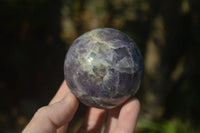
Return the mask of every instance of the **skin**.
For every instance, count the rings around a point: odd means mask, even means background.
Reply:
[[[59,89],[56,94],[50,102],[49,105],[42,107],[35,113],[32,119],[25,128],[22,133],[65,133],[67,130],[68,125],[73,118],[74,115],[77,110],[79,105],[79,101],[78,100],[70,91],[65,81],[64,81]],[[140,105],[139,101],[135,98],[132,98],[125,103],[121,106],[113,109],[107,110],[94,108],[90,107],[86,116],[85,120],[79,130],[78,133],[96,133],[101,132],[102,125],[106,120],[106,123],[104,133],[133,133],[136,126],[137,121],[140,109]]]

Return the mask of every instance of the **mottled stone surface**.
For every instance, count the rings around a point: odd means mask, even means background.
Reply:
[[[71,90],[77,97],[81,102],[89,106],[100,108],[112,108],[116,106],[121,104],[136,93],[141,83],[143,77],[144,67],[143,59],[140,51],[133,40],[125,34],[117,30],[110,28],[98,28],[90,31],[84,34],[75,40],[71,46],[66,56],[64,67],[65,78],[68,85]]]

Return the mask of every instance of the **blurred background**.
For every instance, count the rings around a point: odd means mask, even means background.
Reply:
[[[62,82],[64,78],[63,67],[65,55],[70,45],[78,36],[91,29],[102,27],[109,27],[118,29],[126,33],[135,40],[142,52],[145,62],[145,74],[143,83],[137,95],[141,102],[141,112],[137,126],[136,133],[200,133],[200,42],[200,0],[55,0],[1,0],[0,5],[0,87],[0,133],[15,133],[20,132],[30,119],[38,108],[47,104],[54,95]],[[74,133],[78,128],[83,120],[87,108],[82,103],[73,121],[70,126],[69,132]]]

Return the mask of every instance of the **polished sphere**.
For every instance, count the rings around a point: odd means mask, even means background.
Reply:
[[[117,106],[123,103],[128,99],[135,94],[140,86],[143,77],[144,69],[144,65],[143,58],[139,49],[134,41],[127,35],[123,33],[118,30],[110,28],[98,28],[85,33],[76,39],[71,46],[67,53],[65,60],[64,67],[64,71],[65,77],[67,84],[72,92],[81,102],[89,106],[100,108],[112,108]]]

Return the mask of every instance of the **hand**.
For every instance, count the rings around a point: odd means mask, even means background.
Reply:
[[[63,133],[67,131],[67,128],[69,123],[72,119],[75,113],[78,108],[79,103],[77,99],[70,91],[68,87],[64,81],[56,94],[49,104],[49,105],[41,108],[35,113],[32,119],[22,132],[25,133]],[[140,104],[138,100],[134,98],[133,98],[129,100],[126,103],[120,107],[115,108],[110,110],[99,109],[95,108],[89,108],[86,118],[84,122],[78,132],[81,133],[97,133],[101,131],[102,125],[107,115],[107,121],[105,129],[105,133],[133,133],[135,128],[140,108]]]

